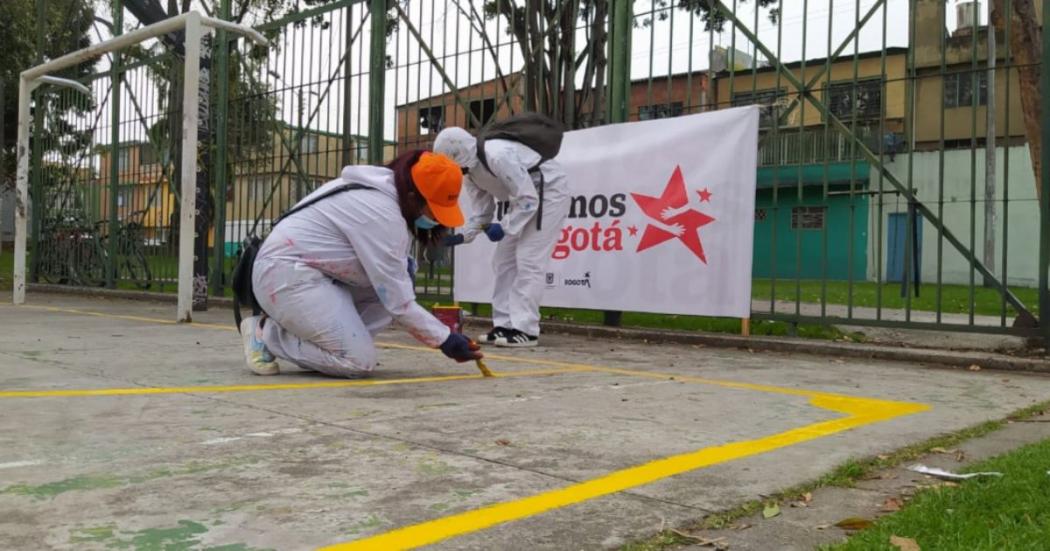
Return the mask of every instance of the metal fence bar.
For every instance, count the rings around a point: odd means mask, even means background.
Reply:
[[[1050,58],[1050,39],[1044,33],[1042,43],[1042,56],[1043,64],[1040,75],[1041,93],[1041,110],[1043,121],[1041,128],[1040,167],[1039,198],[1040,212],[1040,233],[1038,275],[1040,315],[1040,329],[1046,345],[1050,347],[1050,125],[1045,120],[1050,111],[1050,71],[1047,63]],[[1050,13],[1050,0],[1042,0],[1043,15]]]
[[[116,288],[116,261],[118,240],[114,237],[118,223],[118,196],[120,192],[119,171],[119,160],[121,156],[120,132],[121,114],[121,93],[114,93],[111,98],[110,106],[111,114],[111,134],[109,212],[109,220],[107,233],[110,237],[108,241],[108,256],[106,260],[106,286],[110,288]],[[119,91],[122,87],[122,75],[119,70],[122,56],[118,50],[111,54],[111,88]],[[123,33],[123,0],[112,0],[113,32],[116,37]]]

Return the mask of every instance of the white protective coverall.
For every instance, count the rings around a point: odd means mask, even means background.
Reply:
[[[408,273],[408,257],[412,239],[398,204],[393,172],[385,167],[345,166],[340,178],[325,184],[303,201],[351,181],[375,188],[351,190],[330,196],[282,220],[265,240],[253,267],[253,291],[267,316],[261,331],[263,342],[271,353],[305,368],[340,377],[368,376],[378,362],[373,337],[394,319],[426,346],[439,347],[449,336],[450,330],[415,301],[414,284]]]
[[[495,287],[493,299],[493,326],[513,328],[532,336],[539,336],[539,304],[544,290],[546,269],[571,204],[566,173],[557,161],[549,160],[539,166],[544,178],[543,207],[541,229],[536,229],[536,218],[539,202],[540,174],[527,172],[542,159],[537,152],[518,142],[494,139],[485,141],[486,159],[491,173],[478,160],[476,139],[462,128],[447,128],[440,133],[434,145],[434,150],[451,158],[459,165],[470,170],[463,187],[472,212],[461,232],[468,243],[482,233],[482,226],[492,222],[499,202],[509,202],[509,209],[500,222],[505,233],[505,238],[498,243],[493,260]]]

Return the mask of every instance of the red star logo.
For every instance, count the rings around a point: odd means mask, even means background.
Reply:
[[[628,227],[629,235],[632,237],[636,236],[638,232],[638,228],[637,227],[632,225],[633,226]]]
[[[680,167],[676,167],[665,189],[659,198],[633,193],[631,195],[644,213],[664,227],[647,225],[637,249],[640,252],[669,240],[677,238],[706,265],[706,258],[698,232],[699,228],[714,221],[714,218],[693,209],[680,210],[688,205],[688,196]]]
[[[701,202],[710,202],[710,197],[711,199],[712,193],[706,188],[698,191],[700,198]]]

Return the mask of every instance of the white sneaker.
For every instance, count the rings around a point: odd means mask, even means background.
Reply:
[[[538,346],[538,337],[529,335],[516,329],[504,329],[501,335],[495,341],[495,346],[500,347],[515,348],[534,347]]]
[[[501,327],[496,327],[487,333],[479,335],[477,342],[480,344],[486,344],[490,345],[496,343],[498,339],[504,337],[506,332],[510,331],[509,329]]]
[[[274,356],[268,351],[258,335],[259,316],[252,316],[242,320],[240,328],[247,366],[254,374],[266,376],[279,374],[279,367]]]

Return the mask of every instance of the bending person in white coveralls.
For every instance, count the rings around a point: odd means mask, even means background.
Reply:
[[[567,177],[559,163],[549,160],[540,165],[538,171],[528,172],[542,160],[540,154],[523,144],[514,141],[495,139],[485,140],[485,155],[490,171],[478,160],[476,139],[462,128],[450,127],[440,132],[434,143],[434,151],[452,158],[468,174],[464,189],[473,213],[460,233],[446,237],[446,245],[456,245],[471,241],[484,232],[490,240],[499,242],[493,260],[495,287],[493,298],[493,330],[479,338],[480,342],[505,347],[537,346],[540,330],[539,304],[544,290],[546,270],[563,222],[569,211],[571,198],[568,192]],[[509,202],[509,209],[500,223],[493,221],[498,202]],[[544,182],[542,220],[538,230],[539,195],[540,171]]]
[[[366,186],[330,195],[280,220],[266,239],[253,264],[253,291],[265,314],[244,319],[241,328],[248,367],[258,375],[278,374],[277,357],[302,367],[336,377],[368,376],[378,363],[374,335],[395,320],[426,346],[438,348],[447,356],[461,362],[481,358],[478,345],[462,335],[454,333],[416,302],[413,277],[414,263],[409,257],[413,236],[428,242],[447,234],[442,227],[457,227],[465,221],[458,204],[462,181],[461,169],[448,158],[433,153],[418,151],[405,153],[387,167],[345,166],[341,177],[318,188],[304,202],[350,182]]]

